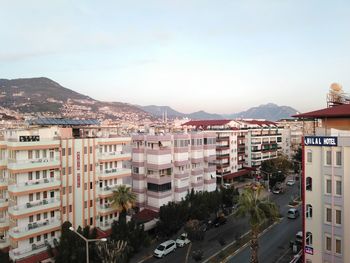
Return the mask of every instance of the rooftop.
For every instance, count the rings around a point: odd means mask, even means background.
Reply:
[[[345,104],[341,105],[332,107],[309,112],[296,115],[295,115],[291,117],[302,118],[349,118],[350,116],[350,104]]]

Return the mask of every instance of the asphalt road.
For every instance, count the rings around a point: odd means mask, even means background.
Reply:
[[[282,221],[278,224],[273,227],[259,238],[259,258],[260,262],[269,263],[281,263],[290,262],[292,256],[292,252],[289,245],[290,240],[295,240],[295,234],[302,229],[302,221],[301,216],[296,219],[287,219],[287,212],[289,208],[287,205],[280,206],[281,212],[284,217]],[[242,263],[249,262],[250,254],[250,250],[249,245],[229,260],[228,262],[233,263]],[[281,204],[288,204],[288,200],[281,196],[281,198],[278,203]],[[297,189],[295,185],[288,191],[291,192]],[[285,197],[289,196],[288,192]]]
[[[274,227],[261,237],[262,238],[260,250],[261,262],[276,262],[276,259],[289,249],[289,242],[294,236],[297,231],[301,229],[301,216],[299,219],[294,221],[284,218],[281,223]],[[193,244],[192,251],[201,248],[204,252],[204,260],[223,248],[218,241],[220,238],[225,240],[227,244],[235,240],[236,235],[241,235],[249,231],[249,226],[246,218],[240,219],[229,217],[227,223],[217,228],[214,228],[207,231],[203,242],[196,242]],[[148,263],[152,262],[163,263],[179,263],[185,261],[187,251],[187,247],[179,248],[174,252],[161,259],[150,257],[143,262]],[[288,208],[288,202],[290,201],[291,195],[297,193],[297,186],[295,185],[292,187],[288,187],[285,193],[280,195],[271,195],[271,200],[275,202],[280,208],[283,215],[286,215]],[[249,261],[249,247],[243,250],[230,260],[230,262],[244,263]],[[151,247],[146,253],[150,254],[155,248]],[[136,263],[140,261],[132,257],[131,262]],[[190,253],[189,262],[196,262],[192,259]]]

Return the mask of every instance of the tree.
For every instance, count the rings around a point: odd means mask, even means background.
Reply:
[[[260,225],[268,219],[275,220],[279,217],[279,212],[277,206],[273,203],[264,199],[259,199],[262,188],[263,187],[259,185],[248,188],[246,188],[240,196],[238,202],[238,208],[234,214],[239,217],[249,216],[249,222],[251,230],[251,239],[250,243],[251,251],[251,256],[250,263],[258,263],[258,247],[259,249],[258,240],[258,236],[260,229]]]
[[[157,225],[157,228],[160,235],[163,236],[169,237],[174,234],[183,226],[187,219],[189,210],[187,202],[181,202],[179,203],[171,202],[166,205],[164,205],[160,207],[159,214],[159,219],[160,219]]]
[[[292,158],[294,162],[293,163],[294,171],[295,173],[299,173],[300,168],[300,164],[302,161],[302,149],[300,146],[295,153]]]
[[[59,242],[57,246],[57,254],[55,258],[55,262],[60,263],[76,263],[74,262],[82,263],[86,262],[86,254],[85,241],[81,238],[75,233],[69,229],[73,225],[67,221],[63,223],[61,230],[61,237]],[[96,239],[97,235],[96,229],[91,229],[88,225],[83,229],[80,227],[78,227],[77,232],[78,232],[88,239]],[[89,254],[90,262],[99,262],[95,250],[95,244],[89,244]]]
[[[136,194],[134,194],[131,190],[131,188],[125,185],[120,185],[114,192],[113,190],[113,195],[111,199],[112,203],[112,207],[113,205],[120,213],[119,217],[124,220],[126,220],[126,215],[128,210],[134,206],[136,199]]]
[[[100,242],[97,246],[97,252],[99,256],[100,260],[101,263],[123,263],[127,262],[128,259],[127,255],[128,245],[127,247],[127,242],[123,241],[113,241],[113,240],[109,242]]]

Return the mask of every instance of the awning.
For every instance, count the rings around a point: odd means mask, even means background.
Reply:
[[[247,175],[252,171],[248,169],[243,169],[245,170],[241,170],[237,172],[228,174],[223,176],[223,178],[228,180],[231,179],[242,176]]]

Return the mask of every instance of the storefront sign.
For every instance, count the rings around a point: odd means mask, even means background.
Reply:
[[[308,254],[313,255],[313,248],[308,246],[305,246],[305,253]]]
[[[304,139],[304,145],[307,146],[337,146],[337,137],[332,137],[314,136],[305,136]]]

